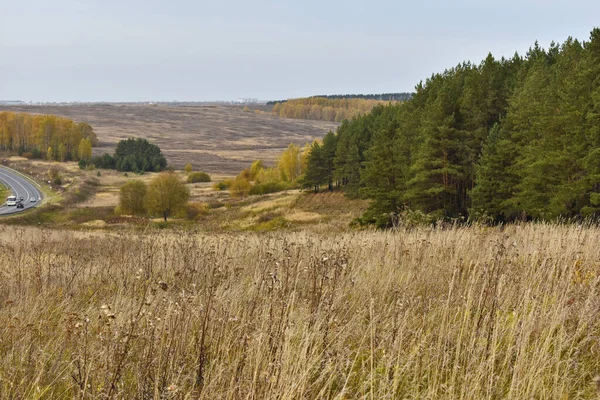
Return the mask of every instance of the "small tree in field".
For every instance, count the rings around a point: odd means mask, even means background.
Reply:
[[[150,213],[161,214],[166,222],[169,216],[183,209],[189,197],[189,189],[179,179],[177,175],[171,172],[164,172],[152,179],[149,185],[146,200],[146,207]]]
[[[193,167],[191,163],[187,163],[184,168],[184,171],[189,174],[191,171],[192,173]]]
[[[138,215],[142,215],[146,213],[145,200],[147,193],[147,185],[142,180],[131,180],[121,187],[120,192],[120,199],[119,204],[121,212],[125,214]]]

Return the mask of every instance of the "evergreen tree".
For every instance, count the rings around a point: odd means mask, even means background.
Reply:
[[[132,171],[136,172],[153,171],[157,172],[163,170],[166,166],[166,160],[162,154],[159,147],[148,142],[147,140],[139,138],[130,138],[125,140],[121,140],[117,145],[114,157],[114,164],[116,169],[120,171]]]
[[[333,132],[329,131],[326,135],[323,140],[323,144],[321,148],[321,162],[324,174],[325,174],[324,181],[327,183],[329,192],[333,190],[334,174],[335,167],[334,166],[334,161],[337,145],[337,136]]]
[[[326,161],[323,155],[322,147],[318,141],[314,141],[308,156],[307,165],[307,169],[301,180],[302,186],[306,188],[314,187],[314,192],[318,193],[320,186],[327,182],[327,166]]]
[[[470,214],[475,219],[487,216],[496,221],[508,221],[518,216],[518,211],[514,210],[506,202],[511,198],[519,179],[515,172],[514,166],[517,154],[516,144],[511,139],[504,136],[506,132],[497,125],[492,128],[483,148],[482,153],[476,168],[477,184],[470,193],[472,202]]]
[[[399,122],[396,115],[399,110],[395,108],[389,107],[382,114],[382,122],[374,134],[372,140],[372,145],[365,153],[364,169],[361,169],[362,195],[373,200],[362,219],[365,223],[373,223],[381,227],[388,227],[394,224],[403,205],[403,200],[410,163],[411,148],[409,137],[406,130],[400,129]]]

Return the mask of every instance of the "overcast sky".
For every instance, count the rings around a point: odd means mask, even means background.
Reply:
[[[240,97],[279,99],[321,94],[398,92],[411,91],[419,81],[465,60],[479,62],[490,52],[497,57],[526,52],[536,39],[546,48],[551,41],[562,42],[569,36],[586,41],[593,27],[600,25],[600,0],[511,0],[497,1],[475,0],[436,1],[348,0],[210,0],[2,0],[0,10],[0,100],[61,101],[234,100]]]

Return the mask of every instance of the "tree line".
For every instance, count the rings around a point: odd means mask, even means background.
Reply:
[[[273,106],[272,112],[280,117],[300,119],[319,120],[338,122],[368,113],[375,106],[388,103],[388,101],[384,101],[372,99],[354,98],[337,98],[315,97],[294,99],[284,102],[278,103]]]
[[[392,93],[370,94],[348,94],[326,95],[321,95],[311,96],[308,98],[316,98],[339,99],[363,99],[370,100],[393,101],[404,101],[408,100],[412,97],[413,93],[403,92],[398,93]],[[289,100],[273,100],[266,103],[268,105],[273,105],[286,102]]]
[[[160,149],[157,145],[152,144],[145,139],[139,138],[128,138],[118,142],[114,155],[106,153],[101,156],[97,156],[89,160],[80,160],[79,165],[82,169],[92,165],[95,167],[105,169],[115,169],[119,171],[140,173],[147,172],[160,172],[166,168],[167,162]]]
[[[467,62],[437,74],[418,84],[414,96],[407,102],[375,107],[370,113],[343,122],[336,133],[328,133],[322,141],[312,144],[303,181],[305,187],[317,190],[323,185],[342,188],[348,196],[368,198],[374,200],[360,221],[389,227],[408,213],[419,213],[430,219],[482,219],[499,222],[527,219],[581,218],[600,214],[600,29],[591,31],[590,39],[583,42],[570,38],[561,44],[552,43],[548,49],[541,48],[537,42],[524,56],[496,59],[491,54],[478,65]]]
[[[354,99],[377,100],[391,102],[399,101],[400,102],[409,100],[414,93],[402,92],[400,93],[392,93],[370,94],[347,94],[343,95],[339,94],[335,95],[323,95],[311,96],[311,98],[343,99]]]
[[[90,159],[92,154],[92,147],[98,145],[98,140],[91,126],[86,123],[78,123],[66,118],[53,115],[34,115],[22,113],[0,112],[0,150],[10,151],[29,158],[43,158],[51,160],[64,161],[84,159]]]

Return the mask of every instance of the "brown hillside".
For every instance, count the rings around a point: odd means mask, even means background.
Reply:
[[[215,173],[236,174],[258,157],[271,164],[290,143],[303,144],[322,137],[327,131],[335,129],[339,124],[328,122],[284,119],[259,111],[245,111],[239,106],[207,106],[123,105],[112,104],[108,105],[37,106],[2,106],[0,110],[65,116],[79,122],[87,122],[93,127],[100,141],[100,146],[94,149],[94,154],[111,153],[119,140],[129,137],[142,137],[150,140],[161,148],[169,164],[177,168],[181,168],[190,161],[195,169]]]

